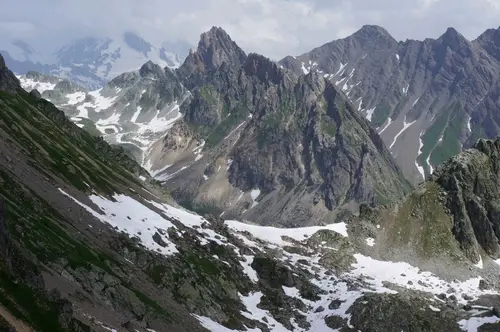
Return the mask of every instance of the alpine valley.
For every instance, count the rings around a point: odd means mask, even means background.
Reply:
[[[332,42],[303,55],[274,62],[258,54],[247,54],[219,27],[202,34],[198,45],[178,67],[146,60],[137,70],[123,72],[115,77],[101,76],[96,86],[50,71],[30,71],[16,76],[0,57],[0,331],[216,331],[318,331],[365,332],[500,331],[500,138],[496,138],[497,79],[500,69],[500,30],[489,30],[471,43],[451,28],[437,40],[397,42],[381,27],[366,26],[350,37]]]

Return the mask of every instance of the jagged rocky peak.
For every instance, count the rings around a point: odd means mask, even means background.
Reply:
[[[306,91],[310,91],[316,94],[322,93],[325,89],[325,85],[327,82],[319,72],[313,70],[307,74],[299,78],[299,91],[301,91],[301,94],[305,94]],[[336,90],[328,96],[329,97],[335,98],[336,94]],[[335,90],[335,88],[330,84],[331,89]]]
[[[225,62],[233,65],[240,66],[246,61],[246,54],[230,37],[221,27],[214,27],[209,31],[202,34],[200,40],[197,51],[202,53],[205,64],[215,68],[219,67]]]
[[[27,78],[36,79],[43,77],[43,76],[40,72],[34,71],[30,71],[25,74],[26,79]]]
[[[269,81],[275,84],[279,84],[282,80],[285,74],[283,70],[279,68],[277,64],[268,58],[258,54],[254,53],[250,53],[243,67],[246,74],[258,77],[262,81]]]
[[[182,76],[188,76],[194,72],[202,73],[220,68],[224,64],[240,68],[246,62],[246,54],[230,37],[222,28],[214,27],[207,32],[201,34],[200,41],[196,50],[196,51],[190,53],[183,64],[180,69]]]
[[[34,98],[36,99],[40,99],[42,96],[40,92],[36,89],[32,89],[34,90],[31,90],[29,94]]]
[[[500,27],[496,29],[488,29],[477,38],[476,41],[480,41],[489,42],[493,43],[497,45],[500,45]]]
[[[23,76],[26,78],[34,81],[41,82],[45,82],[49,83],[56,84],[62,80],[58,77],[46,74],[41,73],[36,71],[29,71]]]
[[[492,56],[498,61],[500,61],[500,27],[497,29],[488,29],[475,40],[474,43],[478,44],[484,49]]]
[[[353,37],[363,37],[367,38],[380,37],[393,39],[393,38],[389,32],[384,28],[380,26],[376,25],[370,25],[366,24],[368,25],[363,25],[360,29],[353,34]]]
[[[390,46],[394,46],[397,42],[386,29],[376,25],[364,25],[357,31],[354,34],[346,38],[356,40],[364,45],[365,48],[368,45],[378,46],[380,48]]]
[[[439,44],[439,42],[443,45],[447,46],[454,51],[457,51],[464,48],[469,46],[469,42],[463,35],[458,32],[455,28],[449,27],[446,31],[437,41]]]
[[[84,88],[71,81],[64,79],[59,82],[55,85],[54,90],[60,91],[60,92],[68,94],[73,93],[79,91],[84,91]]]
[[[165,71],[160,65],[156,64],[151,61],[148,61],[140,68],[139,73],[141,77],[146,78],[161,79],[165,77],[166,76]]]

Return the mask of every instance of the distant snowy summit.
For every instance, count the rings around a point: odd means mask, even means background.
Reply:
[[[5,42],[0,45],[0,52],[5,59],[7,65],[19,76],[34,71],[68,79],[91,90],[103,87],[108,82],[120,74],[138,69],[146,62],[151,61],[163,67],[175,68],[181,64],[188,52],[190,46],[182,42],[166,43],[159,47],[153,45],[135,33],[127,32],[117,38],[100,38],[90,37],[77,39],[62,47],[55,53],[37,50],[24,41],[16,40]]]

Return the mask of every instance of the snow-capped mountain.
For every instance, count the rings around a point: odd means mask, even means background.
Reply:
[[[109,81],[122,73],[139,69],[145,62],[152,61],[160,66],[173,68],[179,66],[188,50],[188,46],[181,43],[166,43],[162,46],[155,46],[133,32],[127,32],[118,38],[104,38],[88,37],[75,40],[54,52],[44,53],[36,50],[26,42],[20,40],[16,40],[4,43],[0,46],[0,53],[4,56],[6,63],[16,74],[21,75],[31,71],[35,71],[56,76],[62,78],[66,78],[89,89],[95,89],[103,87]],[[165,48],[172,47],[175,51]]]
[[[18,76],[22,87],[28,91],[35,89],[46,99],[54,103],[80,127],[95,135],[103,136],[108,142],[125,146],[145,166],[150,165],[148,157],[154,143],[163,138],[174,122],[182,116],[179,110],[179,106],[190,93],[177,81],[170,69],[165,69],[150,61],[145,64],[138,70],[125,73],[117,77],[100,89],[90,91],[65,79],[33,72]]]

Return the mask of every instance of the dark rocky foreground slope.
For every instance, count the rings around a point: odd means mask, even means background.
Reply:
[[[463,149],[471,147],[479,138],[493,138],[500,134],[498,113],[500,62],[500,29],[488,29],[474,41],[469,41],[453,28],[449,28],[443,35],[435,39],[397,41],[382,27],[366,25],[351,36],[330,42],[302,55],[283,59],[280,64],[299,75],[312,71],[318,71],[333,82],[348,95],[350,99],[379,133],[408,179],[418,183],[440,164]]]
[[[34,92],[29,94],[21,90],[19,83],[5,67],[0,67],[0,126],[0,328],[22,331],[207,331],[256,330],[265,331],[417,331],[463,331],[479,325],[482,331],[495,330],[500,302],[495,282],[500,269],[486,254],[480,269],[470,262],[467,248],[452,235],[450,211],[439,197],[439,184],[431,181],[426,184],[428,197],[417,191],[394,212],[399,218],[381,218],[391,207],[371,209],[363,205],[360,217],[323,227],[284,229],[252,225],[210,217],[204,218],[176,207],[141,167],[120,149],[112,148],[101,139],[93,137],[67,119],[64,114]],[[480,153],[472,152],[470,160],[491,170],[486,176],[496,175],[494,144],[486,142]],[[453,269],[440,270],[433,260],[435,254],[445,253],[446,244],[456,259],[442,259],[440,263],[453,263]],[[436,274],[405,264],[379,260],[385,257],[393,258],[400,248],[400,259],[407,257],[416,265],[425,266]],[[472,177],[479,175],[473,169],[469,168]],[[481,163],[483,156],[491,162]]]

